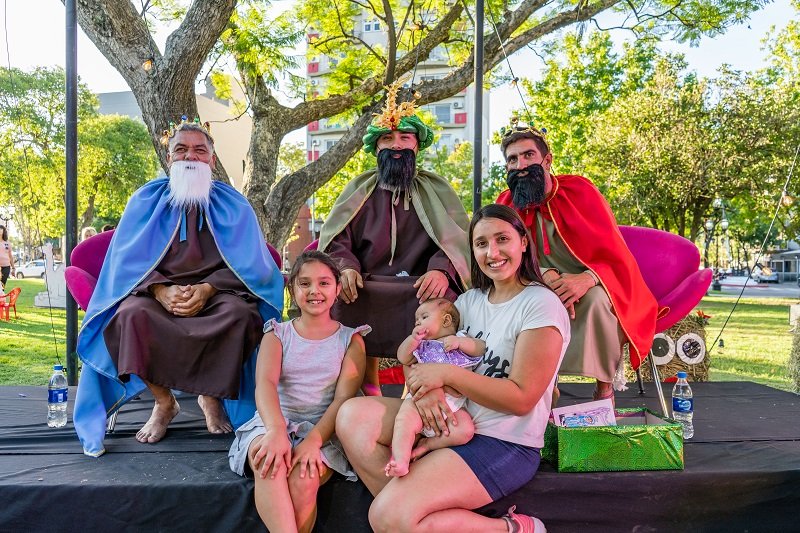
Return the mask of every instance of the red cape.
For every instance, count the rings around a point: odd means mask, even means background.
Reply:
[[[553,176],[553,187],[544,204],[540,207],[543,217],[552,220],[556,231],[573,255],[596,274],[609,297],[614,311],[625,335],[631,344],[630,357],[631,366],[636,369],[650,349],[653,341],[658,310],[658,304],[643,279],[635,259],[628,248],[619,230],[613,213],[599,190],[585,177],[573,175]],[[526,208],[518,212],[532,233],[535,233],[535,208]],[[513,207],[510,190],[506,190],[497,197],[496,203]],[[533,235],[534,239],[540,239],[541,235]]]

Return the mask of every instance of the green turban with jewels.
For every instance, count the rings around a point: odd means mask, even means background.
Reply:
[[[404,117],[399,120],[399,124],[393,129],[399,131],[410,133],[414,133],[417,137],[419,142],[418,151],[422,151],[428,147],[433,143],[434,134],[431,128],[424,123],[417,115]],[[392,129],[374,124],[367,127],[367,134],[363,137],[364,151],[376,156],[376,147],[378,139],[384,134],[393,131]]]
[[[376,114],[375,120],[368,126],[366,135],[363,137],[364,151],[376,156],[376,147],[378,139],[383,135],[392,131],[398,131],[416,134],[418,141],[418,151],[422,151],[432,144],[434,135],[432,129],[421,120],[416,114],[415,100],[397,104],[397,94],[404,80],[400,78],[387,88],[387,94],[386,103],[380,114]]]

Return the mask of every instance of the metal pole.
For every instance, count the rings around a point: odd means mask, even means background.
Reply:
[[[66,116],[66,189],[65,193],[66,229],[65,248],[63,258],[66,266],[71,265],[71,254],[77,242],[77,29],[76,0],[66,0]],[[67,290],[66,303],[66,352],[68,385],[75,386],[78,380],[76,347],[77,341],[77,305],[71,294]]]
[[[481,208],[482,198],[482,153],[483,137],[482,133],[483,111],[483,65],[484,57],[483,53],[484,43],[483,38],[484,16],[484,0],[477,0],[476,7],[475,27],[474,64],[474,88],[475,92],[473,125],[474,129],[473,144],[473,214]]]

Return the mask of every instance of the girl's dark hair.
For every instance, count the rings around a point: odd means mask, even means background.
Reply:
[[[310,263],[315,261],[321,263],[329,268],[332,273],[337,285],[340,283],[341,273],[340,269],[336,261],[326,253],[318,250],[307,250],[297,257],[290,271],[287,282],[290,298],[295,304],[294,297],[293,287],[301,269],[304,264]]]
[[[527,237],[528,247],[522,254],[521,263],[517,273],[517,278],[521,283],[534,282],[548,287],[541,275],[535,249],[535,245],[528,230],[516,211],[507,206],[496,204],[490,204],[483,207],[474,214],[469,227],[469,240],[471,255],[471,278],[473,286],[484,292],[488,291],[493,285],[493,281],[481,270],[475,255],[473,243],[474,228],[479,221],[490,218],[501,220],[507,222],[516,230],[520,237]]]
[[[0,240],[4,241],[8,241],[8,234],[6,226],[2,225],[0,225],[0,230],[1,234],[0,236]]]

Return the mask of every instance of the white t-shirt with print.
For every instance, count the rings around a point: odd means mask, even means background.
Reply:
[[[552,326],[558,329],[563,341],[557,369],[560,365],[570,339],[570,324],[567,312],[557,295],[548,289],[538,285],[532,285],[525,288],[511,300],[497,304],[489,303],[488,294],[476,289],[470,290],[459,296],[455,303],[461,317],[460,329],[466,330],[469,336],[482,339],[488,345],[483,359],[473,372],[497,378],[508,378],[513,361],[516,340],[520,333],[526,330]],[[498,412],[484,407],[472,401],[467,401],[465,407],[474,420],[476,433],[527,446],[541,448],[544,443],[544,433],[551,408],[552,395],[556,374],[553,374],[548,386],[540,400],[528,414],[519,416]]]

